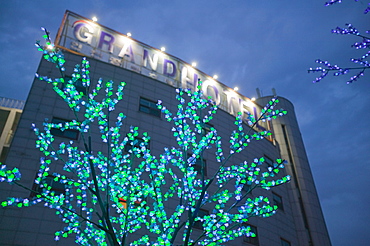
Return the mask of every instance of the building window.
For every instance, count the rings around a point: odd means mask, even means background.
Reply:
[[[63,131],[59,129],[53,128],[50,130],[51,134],[55,136],[62,137],[74,140],[77,140],[79,136],[79,131],[75,129],[66,129]],[[60,124],[65,124],[65,123],[70,121],[59,118],[53,117],[51,124],[52,123],[57,124],[62,123]]]
[[[272,195],[273,193],[273,205],[276,205],[277,206],[279,210],[284,211],[283,203],[282,198],[281,196],[273,192]]]
[[[121,206],[120,208],[121,210],[126,209],[127,209],[127,200],[123,199],[124,198],[119,198],[119,202]],[[135,209],[136,208],[141,204],[141,201],[136,200],[133,205],[134,205]]]
[[[291,246],[291,243],[288,241],[282,238],[281,239],[281,246]]]
[[[157,117],[161,117],[161,110],[157,108],[156,102],[144,98],[140,98],[139,109],[139,111],[152,115]]]
[[[6,110],[0,109],[0,135],[1,137],[3,130],[4,132],[5,126],[6,125],[10,112],[10,110]]]
[[[127,201],[129,198],[130,204],[130,208],[138,208],[144,200],[145,201],[146,201],[146,197],[143,196],[138,194],[138,192],[135,192],[128,196],[132,197],[131,198],[130,200],[129,197],[126,197],[126,199],[122,197],[118,197],[118,201],[119,203],[118,207],[120,210],[121,211],[128,209],[128,205]]]
[[[197,217],[199,217],[203,218],[205,216],[209,215],[209,211],[204,209],[199,209]],[[198,220],[196,221],[195,221],[193,226],[194,228],[203,230],[204,229],[203,225],[203,221]]]
[[[47,176],[42,180],[40,184],[38,184],[34,183],[32,188],[33,192],[31,192],[31,197],[35,197],[37,194],[42,193],[43,189],[44,189],[43,184],[47,184],[50,188],[51,186],[50,192],[54,192],[55,196],[60,195],[65,193],[65,184],[63,184],[57,181],[55,181],[55,176],[51,175]]]
[[[243,186],[242,189],[242,191],[249,193],[251,193],[252,192],[251,187],[252,189],[252,185],[250,183],[249,185],[247,181]]]
[[[144,141],[141,138],[137,137],[134,138],[136,139],[132,141],[128,141],[125,145],[124,149],[126,152],[130,152],[130,150],[131,150],[136,147],[136,148],[140,148],[140,144]]]
[[[83,85],[82,81],[83,80],[79,79],[75,81],[74,84],[75,87],[77,92],[82,93],[86,95],[87,94],[87,90],[88,88],[84,86]],[[70,76],[65,76],[65,82],[61,84],[61,85],[60,89],[63,90],[67,87],[66,86],[71,79],[72,81],[72,77]]]
[[[202,135],[207,135],[211,130],[212,127],[213,129],[213,125],[209,123],[205,123],[203,127],[202,128]]]
[[[132,141],[128,141],[125,145],[124,148],[125,152],[130,153],[132,152],[130,151],[134,149],[132,148],[136,148],[141,149],[141,144],[145,142],[144,141],[143,139],[139,137],[134,137],[136,138]],[[150,142],[146,143],[145,147],[147,148],[145,149],[149,149],[149,143]]]
[[[249,244],[257,246],[259,245],[258,233],[257,232],[257,227],[254,226],[249,224],[244,224],[245,226],[249,226],[250,228],[250,232],[251,232],[255,234],[255,237],[249,236],[249,237],[245,235],[243,238],[243,242],[249,243]]]
[[[269,167],[273,167],[273,163],[274,163],[272,159],[266,156],[264,156],[265,162],[268,166]]]
[[[195,169],[193,170],[196,171],[198,175],[201,175],[202,167],[202,165],[204,165],[204,166],[203,170],[204,176],[207,176],[207,164],[205,159],[202,159],[202,162],[201,159],[197,158],[191,166]],[[188,153],[188,160],[191,156],[190,153],[189,155]],[[202,163],[203,160],[203,164]]]

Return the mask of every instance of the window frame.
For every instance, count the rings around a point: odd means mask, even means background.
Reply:
[[[265,155],[264,154],[265,163],[266,163],[268,167],[273,167],[274,161],[273,159]]]
[[[202,135],[204,135],[204,136],[208,134],[210,131],[211,133],[211,128],[214,128],[214,125],[208,122],[206,124],[205,122],[202,128]]]
[[[36,196],[36,195],[40,193],[44,187],[40,187],[41,184],[44,183],[51,187],[50,192],[54,191],[56,196],[67,193],[66,192],[66,185],[54,180],[56,176],[52,175],[49,175],[42,179],[46,181],[39,184],[33,183],[32,190],[30,196],[32,198]],[[54,183],[57,183],[58,187],[53,186]],[[35,178],[36,180],[37,176],[37,174]],[[60,188],[63,186],[65,188]]]
[[[144,142],[144,140],[143,139],[139,137],[135,137],[135,140],[133,141],[138,141],[132,145],[131,146],[132,141],[127,141],[125,145],[124,146],[124,151],[128,153],[130,153],[130,149],[131,151],[134,147],[139,148],[140,148],[140,144]],[[149,150],[149,143],[146,145],[148,145],[147,147]]]
[[[250,231],[254,233],[257,236],[255,237],[247,237],[245,234],[243,237],[243,242],[246,243],[256,246],[259,246],[259,243],[258,230],[256,226],[255,226],[247,223],[243,223],[244,226],[248,226],[252,229]]]
[[[83,84],[81,78],[77,80],[73,83],[75,87],[77,92],[79,93],[83,93],[85,95],[89,94],[88,93],[88,87],[83,86]],[[64,83],[61,84],[60,89],[63,90],[67,87],[66,86],[71,79],[72,81],[73,77],[71,76],[67,76],[67,74],[64,78]]]
[[[273,200],[273,205],[276,205],[278,208],[278,210],[284,211],[284,207],[283,200],[282,196],[281,196],[278,194],[274,192],[272,192]]]
[[[201,221],[197,220],[199,221],[194,221],[193,226],[193,228],[201,230],[204,230],[203,221]],[[198,217],[203,217],[210,214],[209,211],[209,210],[204,209],[200,208],[198,212],[197,218]]]
[[[124,150],[123,148],[124,153],[131,155],[136,155],[137,158],[142,157],[142,152],[138,153],[132,150],[135,148],[135,147],[139,149],[140,149],[140,144],[143,143],[144,143],[144,141],[141,137],[137,136],[136,136],[134,141],[138,140],[137,141],[135,144],[131,145],[132,141],[127,141],[125,145],[124,146]],[[146,149],[149,150],[150,150],[150,139],[146,144]]]
[[[127,210],[127,200],[126,200],[122,198],[118,198],[118,200],[123,209]],[[139,207],[142,202],[143,201],[138,201],[137,199],[134,203],[134,205],[136,208]],[[120,210],[122,210],[121,207]]]
[[[248,181],[245,181],[247,182],[243,185],[242,190],[242,191],[246,192],[250,194],[252,194],[253,189],[252,191],[251,187],[252,189],[252,184],[248,184]]]
[[[63,131],[59,129],[55,128],[51,128],[50,131],[50,132],[53,136],[58,137],[66,138],[72,140],[78,140],[80,135],[80,131],[75,129],[66,129]],[[66,122],[70,122],[70,120],[65,119],[58,117],[54,117],[54,115],[50,123],[57,124],[61,123],[63,124]],[[69,134],[73,134],[76,135],[75,137],[71,136],[69,136]]]
[[[147,201],[147,197],[143,196],[138,197],[138,192],[133,192],[135,193],[131,195],[133,195],[137,198],[136,199],[133,203],[132,202],[130,207],[135,206],[133,207],[138,208],[142,203],[143,202]],[[119,203],[118,207],[121,212],[125,210],[127,210],[127,200],[122,197],[118,196],[118,203]],[[130,199],[130,195],[126,198]]]
[[[201,160],[200,158],[196,158],[194,163],[190,165],[195,169],[193,170],[197,172],[197,175],[201,175],[202,165]],[[204,174],[205,178],[207,175],[207,163],[206,159],[202,158],[204,165],[204,170],[203,168]],[[187,156],[187,160],[193,155],[189,154]]]
[[[154,101],[143,97],[140,97],[139,100],[139,111],[156,117],[161,118],[162,114],[161,110],[157,108],[157,102]]]
[[[281,242],[281,246],[291,246],[291,242],[283,238],[280,238]]]

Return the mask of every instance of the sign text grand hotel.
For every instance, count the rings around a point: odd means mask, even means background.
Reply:
[[[203,80],[202,89],[204,94],[211,97],[219,107],[233,115],[242,112],[243,118],[247,117],[246,111],[256,113],[257,109],[255,105],[249,98],[245,97],[206,74],[193,67],[189,64],[177,58],[136,40],[126,35],[117,32],[67,10],[56,39],[56,45],[83,56],[90,57],[112,64],[116,66],[125,68],[168,84],[177,88],[189,88],[193,90],[197,87],[198,79]],[[259,125],[260,130],[265,128]]]

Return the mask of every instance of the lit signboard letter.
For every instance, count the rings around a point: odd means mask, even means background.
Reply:
[[[110,34],[103,31],[101,33],[99,42],[98,47],[100,49],[102,49],[103,45],[104,44],[108,45],[108,51],[111,53],[113,53],[113,44],[115,40],[114,36]]]
[[[117,55],[122,58],[126,56],[126,57],[130,57],[130,61],[133,63],[135,63],[134,59],[134,55],[132,47],[131,42],[130,42],[126,40],[126,41],[123,46],[119,54]]]
[[[94,28],[87,22],[83,20],[80,20],[73,23],[73,33],[77,40],[87,43],[91,45],[94,31]]]
[[[259,130],[263,131],[266,131],[266,128],[260,125],[258,121],[256,122],[256,126]],[[253,107],[255,118],[257,115],[257,110],[255,106],[254,109]]]
[[[175,77],[176,73],[176,67],[175,63],[167,59],[164,59],[163,68],[164,66],[163,73],[163,74],[171,77]]]
[[[202,85],[202,90],[205,96],[207,97],[211,97],[213,101],[214,101],[216,105],[219,105],[221,101],[219,90],[215,84],[215,82],[210,80],[205,80]]]
[[[197,86],[198,78],[198,73],[197,75],[194,71],[194,69],[184,66],[181,71],[181,84],[182,88],[189,88],[194,91],[195,87]],[[194,78],[192,79],[191,80],[191,75]],[[189,76],[190,74],[190,78]]]
[[[158,61],[159,57],[158,54],[155,53],[152,57],[150,57],[149,52],[148,50],[144,49],[143,62],[143,66],[145,67],[147,66],[147,62],[149,59],[149,63],[152,70],[156,71],[157,69]]]
[[[242,112],[242,105],[241,100],[236,94],[232,92],[228,92],[224,91],[225,95],[226,93],[227,98],[228,112],[236,116],[238,112]]]

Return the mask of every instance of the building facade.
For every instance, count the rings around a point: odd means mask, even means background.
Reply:
[[[0,162],[4,163],[4,162],[9,151],[10,145],[14,136],[15,131],[19,122],[20,116],[22,112],[24,105],[24,101],[20,100],[10,99],[11,98],[0,97]]]
[[[221,108],[211,123],[217,129],[220,136],[227,141],[234,128],[235,115],[239,112],[245,115],[249,112],[258,113],[270,98],[266,97],[258,98],[255,102],[234,91],[218,81],[179,59],[71,12],[67,11],[56,40],[56,45],[63,50],[67,62],[65,75],[72,75],[75,64],[79,64],[84,56],[90,61],[91,80],[93,84],[100,79],[126,82],[123,99],[116,107],[116,112],[123,112],[127,117],[123,122],[122,130],[128,132],[131,126],[138,126],[140,130],[151,135],[150,150],[158,155],[167,147],[175,146],[176,142],[171,131],[171,125],[156,108],[155,103],[160,100],[172,110],[176,110],[177,102],[175,88],[196,88],[198,79],[203,81],[202,89],[205,95],[210,96]],[[292,178],[289,184],[276,187],[270,191],[253,189],[252,196],[265,195],[279,207],[277,214],[267,219],[255,217],[248,221],[257,238],[241,238],[224,245],[267,246],[327,246],[331,245],[297,121],[292,103],[281,97],[281,106],[289,111],[287,115],[269,123],[260,123],[254,130],[269,129],[273,132],[273,137],[255,142],[249,146],[247,152],[234,158],[233,162],[253,161],[254,157],[264,157],[271,160],[279,158],[288,160],[286,171]],[[8,166],[16,166],[21,170],[23,183],[31,189],[38,169],[41,154],[35,147],[36,136],[31,128],[32,123],[41,128],[44,120],[57,123],[74,119],[75,115],[66,104],[53,90],[51,84],[35,79],[32,86],[11,147],[6,162]],[[63,229],[64,225],[52,210],[38,205],[22,209],[9,207],[0,209],[0,245],[72,245],[74,237],[54,242],[54,232]],[[32,192],[22,189],[13,185],[1,184],[0,189],[1,199],[11,196],[18,197],[30,197]],[[37,73],[50,77],[61,77],[54,64],[41,60]],[[213,151],[204,153],[206,175],[211,176],[218,168],[218,164],[214,159]],[[78,144],[83,144],[78,134],[71,132],[54,134],[58,141],[74,141]],[[99,136],[92,136],[92,147],[99,151],[103,146]],[[170,209],[176,205],[174,201],[167,204]],[[60,171],[61,167],[55,166],[53,171]],[[176,241],[175,245],[181,245],[181,241]]]

